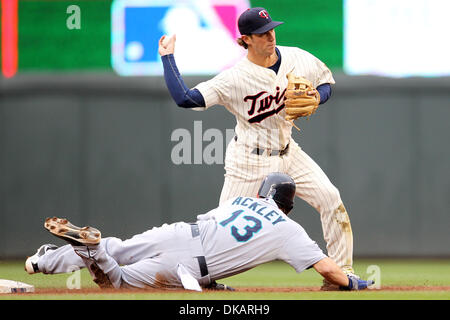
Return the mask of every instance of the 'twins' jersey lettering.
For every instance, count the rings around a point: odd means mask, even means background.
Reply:
[[[243,98],[244,102],[251,101],[251,106],[247,113],[250,117],[248,120],[249,123],[253,123],[260,122],[265,119],[273,115],[278,113],[285,107],[284,100],[286,89],[280,92],[280,87],[276,86],[276,95],[265,95],[268,91],[262,91],[254,95],[248,95]],[[273,102],[275,102],[275,108],[269,111],[265,111],[271,108]],[[259,105],[258,109],[255,108]],[[256,110],[256,115],[254,117],[255,112]],[[283,103],[280,105],[281,101]]]
[[[277,73],[270,69],[254,64],[245,56],[233,66],[221,72],[212,79],[199,83],[195,88],[200,91],[205,101],[205,107],[193,109],[201,111],[205,110],[214,105],[223,105],[236,119],[235,133],[239,138],[239,143],[252,148],[256,147],[274,150],[283,150],[289,142],[291,137],[293,123],[285,119],[285,98],[287,83],[287,74],[292,73],[302,76],[311,81],[314,87],[324,83],[335,83],[331,73],[324,63],[309,53],[299,48],[281,46],[277,46],[281,57],[281,62]]]

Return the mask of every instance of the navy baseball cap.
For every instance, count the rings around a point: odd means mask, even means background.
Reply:
[[[241,35],[262,34],[274,28],[279,25],[285,22],[273,21],[267,11],[267,10],[261,7],[256,7],[248,9],[241,14],[238,20],[238,27]]]

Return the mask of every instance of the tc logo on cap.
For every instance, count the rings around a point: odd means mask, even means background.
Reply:
[[[259,12],[259,16],[266,19],[269,19],[269,15],[266,10],[262,10]]]

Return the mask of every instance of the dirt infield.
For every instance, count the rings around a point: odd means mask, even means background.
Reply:
[[[73,290],[57,288],[45,288],[41,289],[36,289],[34,293],[25,293],[30,294],[60,295],[71,294],[107,294],[109,293],[114,294],[121,293],[125,294],[127,293],[131,294],[142,293],[150,294],[155,293],[189,293],[190,291],[179,289],[164,290],[162,289],[108,289],[93,288]],[[260,293],[268,292],[266,293],[313,292],[321,292],[320,287],[238,287],[235,292]],[[370,291],[446,291],[450,291],[450,286],[384,286],[379,289],[370,289]],[[204,290],[204,292],[215,292],[212,290]],[[227,291],[232,294],[233,292]]]
[[[450,286],[384,286],[379,289],[368,289],[371,291],[450,291]],[[238,292],[310,292],[321,291],[319,287],[301,287],[269,288],[253,288],[239,288]]]

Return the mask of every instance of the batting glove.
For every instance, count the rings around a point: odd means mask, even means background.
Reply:
[[[347,286],[340,286],[340,289],[343,290],[361,290],[365,289],[369,286],[374,284],[374,281],[372,280],[363,280],[358,277],[350,275],[347,275],[347,276],[349,280],[349,285]]]

